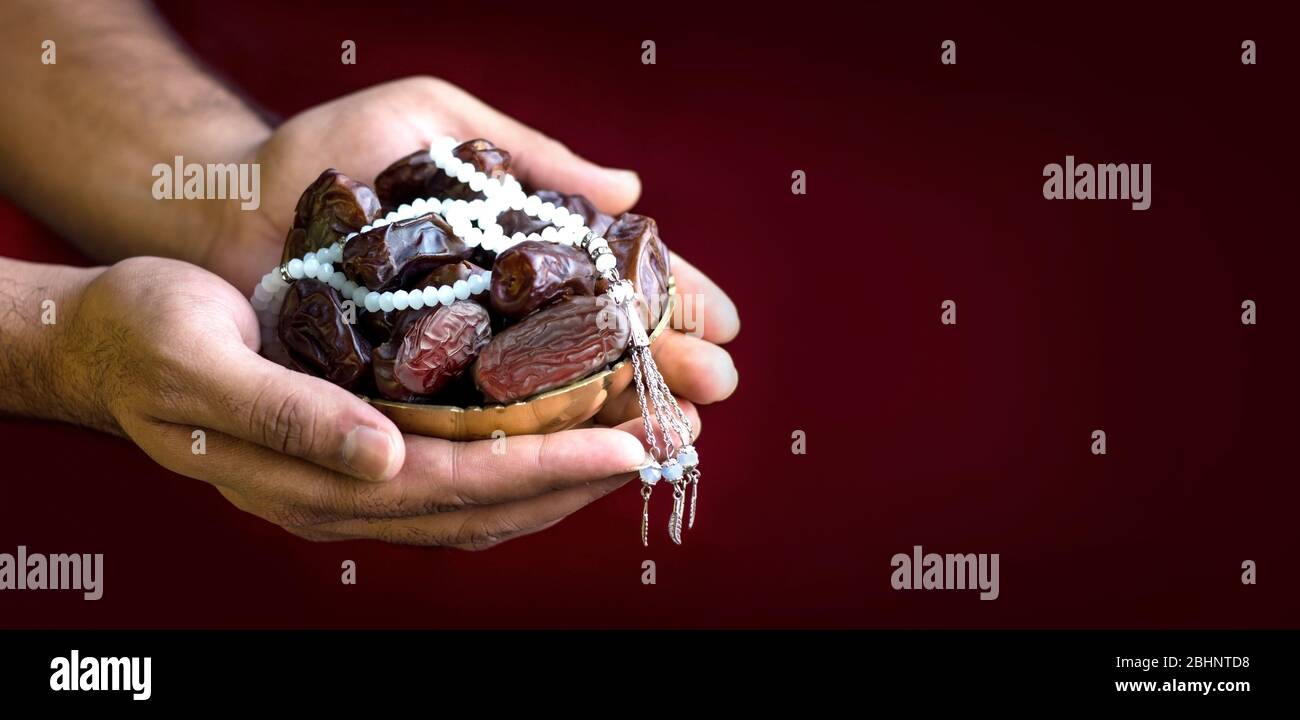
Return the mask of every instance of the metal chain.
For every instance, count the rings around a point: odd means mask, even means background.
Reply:
[[[654,401],[656,416],[659,420],[661,431],[665,437],[667,457],[674,456],[674,446],[669,437],[669,431],[677,433],[679,443],[684,446],[689,443],[689,429],[684,436],[680,428],[675,426],[676,418],[669,421],[664,414],[671,405],[676,405],[675,399],[671,400],[671,392],[664,392],[667,386],[651,355],[648,359],[648,377],[651,384],[651,395]]]
[[[643,381],[643,370],[641,362],[641,348],[632,348],[631,357],[633,365],[634,382],[637,391],[639,404],[645,428],[647,441],[653,453],[659,452],[659,446],[650,420]]]
[[[665,394],[670,401],[669,405],[676,415],[676,419],[678,422],[677,431],[682,446],[690,445],[692,443],[691,432],[691,424],[678,402],[663,378],[662,374],[657,374],[656,378],[660,387],[661,393]]]

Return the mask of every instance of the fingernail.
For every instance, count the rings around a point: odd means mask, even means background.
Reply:
[[[620,453],[624,458],[618,464],[628,469],[623,472],[637,472],[642,467],[649,457],[641,440],[629,433],[621,433],[625,436],[621,442],[624,447],[620,449]],[[637,458],[631,461],[633,457]]]
[[[738,387],[739,381],[739,374],[734,362],[728,362],[728,368],[724,373],[717,376],[717,380],[720,384],[721,391],[718,397],[711,402],[718,402],[726,399],[732,395]]]
[[[389,466],[395,451],[388,434],[367,426],[357,426],[347,436],[342,448],[343,460],[347,466],[366,479],[377,481],[385,481],[389,474]]]
[[[635,472],[639,473],[641,470],[655,465],[656,463],[652,455],[647,452],[642,461],[629,469],[628,472]]]
[[[606,168],[606,172],[618,177],[620,182],[627,183],[635,183],[639,185],[640,181],[638,173],[628,169],[610,168]]]

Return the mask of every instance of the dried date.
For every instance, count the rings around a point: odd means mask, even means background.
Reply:
[[[315,279],[301,279],[292,284],[285,298],[278,325],[278,335],[293,367],[347,388],[355,386],[370,370],[371,344],[351,325],[341,307],[338,294],[328,285]]]
[[[495,336],[482,351],[473,368],[473,377],[478,388],[491,400],[501,403],[518,401],[588,376],[620,357],[628,344],[630,330],[626,315],[603,298],[578,296],[566,299],[529,316]]]
[[[471,275],[482,274],[485,270],[469,261],[463,261],[444,265],[434,270],[424,277],[416,282],[413,287],[420,288],[431,285],[437,286],[448,285],[454,285],[457,280],[468,280]]]
[[[573,247],[544,241],[525,241],[506,250],[499,255],[493,268],[490,292],[492,308],[500,315],[510,318],[519,318],[566,296],[595,294],[596,268],[586,252]]]
[[[402,386],[400,382],[394,377],[394,366],[400,343],[385,342],[374,346],[371,356],[375,387],[382,397],[400,402],[417,402],[421,397]]]
[[[465,300],[430,310],[418,311],[396,331],[389,341],[375,351],[375,379],[380,392],[393,399],[408,400],[413,397],[431,395],[463,374],[470,366],[491,337],[488,312],[480,305]]]
[[[418,199],[432,197],[470,200],[484,197],[482,193],[471,190],[468,185],[446,174],[436,166],[427,150],[419,150],[396,161],[380,173],[375,180],[375,189],[385,209],[389,211]],[[461,144],[452,150],[453,155],[493,178],[501,179],[510,169],[510,154],[484,139],[474,139]]]
[[[430,197],[429,186],[441,171],[434,163],[427,150],[420,150],[400,159],[381,172],[375,179],[375,191],[385,210],[391,211],[403,204],[408,204],[417,199]]]
[[[465,163],[469,163],[476,169],[486,174],[489,178],[502,179],[510,170],[511,158],[510,153],[497,147],[492,143],[484,139],[475,139],[459,144],[451,153]],[[447,198],[469,200],[484,198],[483,193],[472,190],[466,183],[441,172],[430,177],[425,186],[426,197]]]
[[[638,296],[637,301],[648,329],[656,325],[667,303],[668,281],[670,274],[668,250],[660,238],[656,221],[652,218],[632,213],[624,213],[610,227],[605,236],[609,247],[616,259],[616,268],[620,277],[631,281]],[[604,293],[608,283],[602,279],[597,285],[597,292]]]
[[[420,217],[385,225],[355,236],[344,246],[342,268],[348,278],[374,291],[382,291],[400,288],[443,265],[459,262],[470,255],[471,249],[457,236],[440,216],[431,213]]]
[[[347,234],[358,230],[379,216],[381,209],[379,199],[371,188],[333,169],[327,169],[299,197],[292,226],[287,236],[282,257],[282,263],[340,241]]]

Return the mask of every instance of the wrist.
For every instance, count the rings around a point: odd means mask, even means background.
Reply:
[[[86,317],[86,299],[95,282],[109,268],[99,267],[88,269],[76,269],[65,278],[60,319],[46,340],[44,371],[47,378],[47,390],[52,418],[119,434],[120,430],[107,402],[105,392],[114,382],[102,372],[104,368],[112,367],[121,344],[119,337],[116,343],[109,329],[96,327],[95,321]]]
[[[44,265],[0,260],[0,280],[4,280],[5,299],[21,310],[0,320],[0,335],[4,340],[0,355],[4,368],[0,382],[6,391],[0,404],[0,411],[21,415],[105,427],[105,422],[74,385],[73,365],[69,355],[76,346],[74,339],[82,297],[86,289],[103,270]]]

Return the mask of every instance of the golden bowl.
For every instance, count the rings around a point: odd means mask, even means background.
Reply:
[[[364,398],[391,419],[403,432],[460,441],[492,438],[498,430],[509,436],[555,432],[571,428],[588,420],[598,412],[608,398],[621,392],[632,382],[632,368],[625,358],[592,375],[565,386],[511,404],[463,407],[407,403],[375,398]],[[667,298],[662,314],[649,338],[653,341],[668,327],[676,301],[675,278],[669,277]]]

